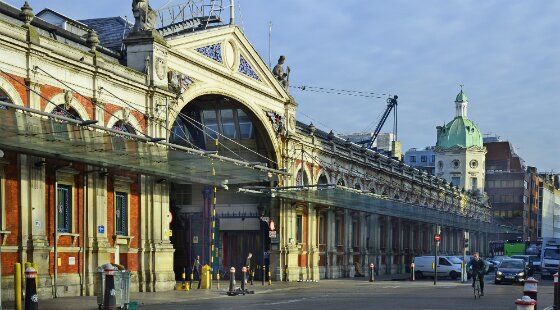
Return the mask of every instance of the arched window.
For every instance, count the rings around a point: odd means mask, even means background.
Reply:
[[[354,189],[359,190],[361,190],[361,185],[358,183],[357,182],[354,186]]]
[[[1,101],[9,103],[13,103],[13,102],[10,97],[9,97],[5,91],[0,88],[0,101]],[[8,108],[2,105],[0,105],[0,109],[7,110]]]
[[[113,125],[112,129],[123,132],[128,133],[135,134],[136,132],[136,131],[130,124],[125,122],[121,120],[119,120]]]
[[[309,185],[307,175],[304,171],[303,175],[303,183],[302,185],[302,180],[301,176],[302,174],[302,170],[300,169],[297,174],[296,177],[296,186],[305,186]]]
[[[64,108],[64,105],[57,105],[51,112],[52,114],[61,116],[77,120],[82,120],[77,111],[71,107],[67,109]]]
[[[342,178],[337,181],[337,185],[341,186],[345,186],[345,183],[343,179]]]
[[[326,185],[328,184],[328,180],[326,176],[327,175],[322,174],[319,178],[318,180],[318,184],[321,185]]]

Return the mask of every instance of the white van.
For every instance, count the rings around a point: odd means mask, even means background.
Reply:
[[[449,277],[454,280],[461,276],[461,261],[459,258],[452,256],[438,256],[438,260],[437,271],[438,277]],[[434,271],[432,267],[434,260],[434,256],[419,256],[414,258],[414,262],[415,274],[416,278],[420,279],[426,276],[434,277]]]

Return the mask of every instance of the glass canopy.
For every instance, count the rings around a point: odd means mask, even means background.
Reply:
[[[494,233],[517,232],[517,230],[511,227],[501,227],[490,222],[491,218],[489,209],[483,208],[467,212],[451,211],[446,211],[410,203],[406,203],[387,198],[383,196],[364,192],[342,186],[334,185],[310,187],[275,189],[270,190],[256,187],[245,187],[245,191],[251,193],[269,193],[271,196],[294,201],[302,201],[319,205],[337,207],[355,210],[375,214],[390,216],[459,228],[467,230]]]
[[[253,184],[269,180],[270,174],[285,174],[284,172],[256,164],[228,158],[205,152],[159,141],[146,137],[120,132],[83,121],[45,113],[0,101],[0,105],[8,109],[0,109],[0,147],[38,156],[56,158],[104,167],[129,171],[166,178],[177,182],[211,184]]]

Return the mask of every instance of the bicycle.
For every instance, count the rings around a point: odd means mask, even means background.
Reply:
[[[474,284],[473,291],[475,300],[478,297],[480,300],[481,294],[480,281],[476,278],[479,276],[477,272],[473,273],[473,278]]]

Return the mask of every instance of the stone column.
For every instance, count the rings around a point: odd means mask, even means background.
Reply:
[[[368,246],[367,241],[369,234],[367,233],[369,228],[367,217],[368,219],[369,215],[364,212],[360,212],[359,220],[359,224],[360,230],[359,228],[360,237],[359,235],[360,240],[359,244],[360,248],[360,259],[359,263],[362,268],[363,273],[368,269],[366,263],[368,255]]]
[[[386,224],[385,226],[387,242],[386,251],[386,263],[385,274],[392,274],[393,262],[393,227],[392,218],[386,215],[385,220]]]
[[[307,250],[308,254],[307,279],[308,280],[318,281],[320,279],[319,266],[319,259],[320,257],[318,244],[317,231],[319,229],[317,226],[317,212],[313,204],[309,203],[308,206],[308,227]]]
[[[337,266],[336,265],[336,226],[335,213],[333,209],[329,209],[327,212],[327,250],[326,248],[327,253],[326,278],[330,279],[334,278],[334,271]]]
[[[344,269],[345,267],[344,276],[347,277],[355,277],[355,268],[353,265],[353,242],[352,238],[353,224],[353,218],[348,209],[344,209],[344,227],[345,231],[344,246]]]
[[[47,181],[46,172],[47,167],[44,165],[35,165],[43,160],[42,158],[23,154],[18,154],[19,179],[19,191],[21,221],[19,226],[21,227],[21,247],[18,252],[21,258],[20,264],[30,261],[38,264],[39,285],[37,289],[39,296],[46,297],[50,297],[52,293],[52,284],[50,279],[49,268],[51,262],[49,255],[51,248],[47,236],[47,231],[54,233],[49,229],[47,217],[52,218],[52,214],[48,217],[47,213],[50,209],[46,199],[46,195],[45,182]],[[53,176],[49,182],[54,182],[54,176]]]
[[[173,254],[174,250],[169,238],[169,222],[167,216],[169,212],[169,190],[166,182],[156,182],[155,178],[150,176],[141,175],[140,180],[141,202],[140,215],[140,231],[139,254],[140,260],[139,273],[140,291],[149,291],[153,292],[171,290],[175,284],[175,276],[173,270]]]

